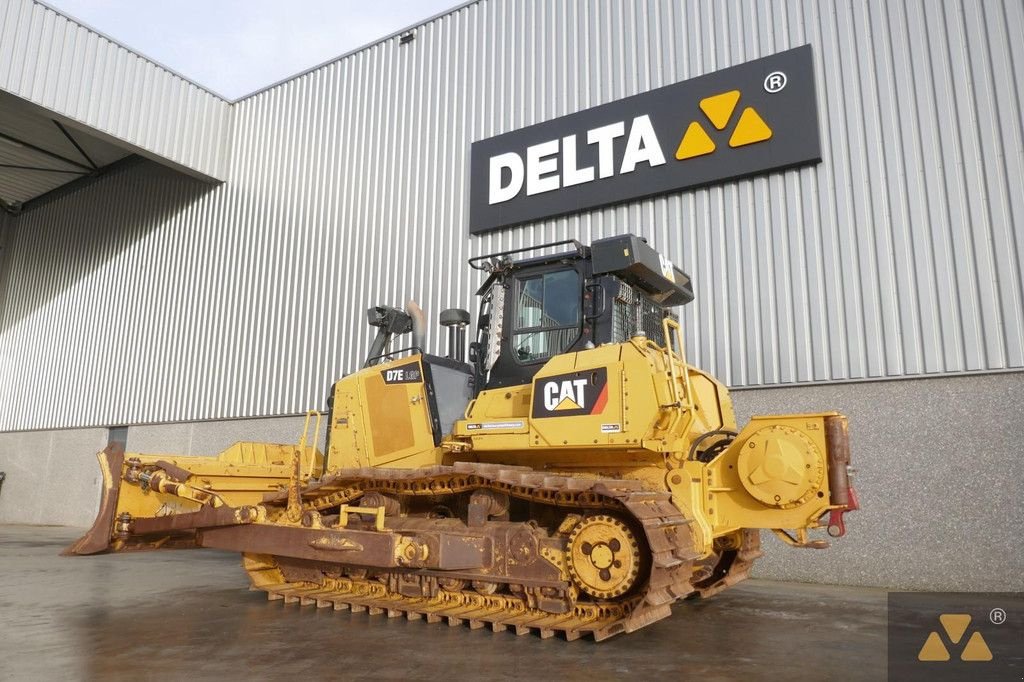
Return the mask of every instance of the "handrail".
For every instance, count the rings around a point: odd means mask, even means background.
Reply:
[[[311,418],[314,414],[316,417],[315,427],[312,440],[309,444],[311,450],[309,454],[310,458],[309,471],[306,477],[307,479],[312,476],[314,465],[315,467],[316,443],[320,430],[322,415],[318,410],[309,410],[306,414],[303,432],[300,440],[299,447],[300,452],[305,451],[307,447],[307,437]]]
[[[368,363],[372,360],[377,360],[387,358],[391,358],[397,354],[411,351],[415,353],[417,352],[421,355],[425,355],[424,350],[418,346],[408,346],[394,350],[390,350],[386,352],[367,358],[366,361]],[[363,366],[363,369],[373,366],[380,363],[373,363],[375,364]]]
[[[665,317],[662,322],[665,341],[665,348],[669,361],[669,368],[673,381],[673,394],[677,402],[681,402],[678,392],[678,378],[675,368],[672,336],[674,335],[679,348],[679,360],[684,373],[685,405],[692,405],[692,390],[689,373],[687,368],[685,350],[680,324],[672,318]]]
[[[570,244],[574,246],[579,257],[584,257],[586,254],[586,247],[577,240],[573,239],[568,239],[534,246],[526,247],[473,257],[467,261],[471,268],[482,271],[486,271],[483,261],[490,259],[514,254],[540,250],[546,248]]]
[[[685,409],[687,422],[684,432],[688,431],[694,418],[693,410],[692,391],[687,367],[685,359],[685,351],[682,339],[681,327],[676,320],[666,317],[662,322],[665,344],[664,351],[669,369],[671,389],[671,395],[674,399],[675,413],[666,431],[674,434]],[[679,394],[679,379],[675,364],[676,357],[673,348],[673,332],[679,347],[679,358],[684,374],[685,402]]]

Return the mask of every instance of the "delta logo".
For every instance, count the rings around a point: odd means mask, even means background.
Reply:
[[[748,105],[742,111],[728,141],[729,147],[735,148],[766,141],[772,137],[772,130],[756,110]],[[740,90],[733,90],[702,99],[699,104],[700,109],[716,130],[721,131],[725,129],[732,118],[741,97]],[[690,123],[677,148],[675,158],[680,161],[713,153],[717,146],[700,122],[695,120]]]
[[[941,614],[939,620],[943,630],[951,645],[959,645],[965,634],[973,618],[968,614]],[[959,654],[960,660],[965,661],[980,662],[991,661],[993,657],[992,653],[980,631],[975,630],[968,639]],[[938,632],[933,630],[928,636],[918,654],[918,660],[922,662],[943,662],[951,659],[949,650]]]
[[[822,158],[812,46],[801,46],[628,96],[472,142],[470,153],[469,232],[473,235],[626,202],[820,162]]]
[[[582,134],[574,134],[528,146],[524,153],[508,152],[489,157],[488,204],[495,205],[510,201],[520,195],[524,188],[526,197],[593,182],[597,180],[628,175],[643,166],[656,167],[668,163],[663,146],[649,114],[642,114],[629,120],[619,121],[591,129]],[[751,106],[744,106],[727,141],[729,147],[736,148],[770,140],[773,133],[763,117]],[[698,106],[715,131],[726,130],[741,98],[740,90],[731,90],[701,99]],[[700,121],[692,119],[676,147],[675,160],[682,161],[714,153],[718,146]],[[578,150],[582,147],[589,147],[596,151],[596,165],[579,165]],[[620,155],[616,151],[616,140],[624,139]]]
[[[605,368],[597,369],[539,378],[534,381],[533,418],[588,415],[597,415],[603,412],[608,400],[607,372]]]

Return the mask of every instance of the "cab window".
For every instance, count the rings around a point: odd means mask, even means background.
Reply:
[[[580,306],[581,291],[579,274],[573,269],[566,269],[523,278],[517,280],[517,308],[514,316],[513,345],[515,356],[520,362],[528,363],[548,358],[568,349],[579,336],[581,319]]]

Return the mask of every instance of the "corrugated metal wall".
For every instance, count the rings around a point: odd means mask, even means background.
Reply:
[[[1,0],[0,5],[0,88],[77,122],[210,177],[222,180],[228,162],[231,106],[225,100],[34,0]]]
[[[4,211],[0,211],[0,282],[2,282],[5,274],[4,263],[4,250],[9,226],[12,221],[11,217]],[[3,298],[5,289],[0,284],[0,310],[3,310]],[[2,324],[2,317],[0,317],[0,324]]]
[[[1024,6],[1019,2],[626,2],[485,0],[421,26],[408,46],[391,39],[235,104],[232,166],[223,187],[197,186],[151,164],[139,164],[16,219],[0,321],[0,375],[18,389],[0,394],[0,429],[288,414],[321,405],[329,382],[354,367],[370,343],[362,312],[368,304],[417,298],[434,320],[442,308],[469,303],[480,278],[463,264],[472,255],[572,236],[585,241],[631,229],[645,236],[694,276],[698,299],[683,311],[690,358],[735,387],[1024,368],[1024,238],[1024,161],[1021,80],[1024,69]],[[806,43],[814,45],[824,159],[819,165],[497,232],[481,238],[467,238],[468,152],[472,141]]]

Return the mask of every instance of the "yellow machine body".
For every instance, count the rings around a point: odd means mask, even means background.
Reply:
[[[827,472],[826,420],[846,421],[837,412],[754,417],[723,453],[708,464],[688,458],[692,443],[704,433],[737,428],[728,389],[711,376],[688,365],[645,338],[637,337],[628,342],[553,357],[528,385],[481,391],[441,446],[434,446],[428,417],[426,387],[419,383],[385,385],[380,376],[417,360],[417,355],[378,365],[375,371],[352,374],[335,385],[328,474],[341,469],[370,466],[410,468],[467,461],[522,466],[551,474],[636,479],[649,489],[671,491],[673,502],[691,519],[702,555],[712,554],[714,539],[738,534],[744,529],[771,529],[804,537],[832,506]],[[597,370],[607,377],[600,412],[533,419],[534,394],[556,384],[560,403],[574,388],[571,377],[592,375]]]
[[[425,384],[418,381],[385,383],[387,373],[418,371],[422,377],[422,364],[417,357],[396,360],[377,365],[375,371],[357,372],[337,382],[333,390],[328,459],[331,469],[378,466],[417,467],[440,463],[440,453],[435,447],[431,428]]]

